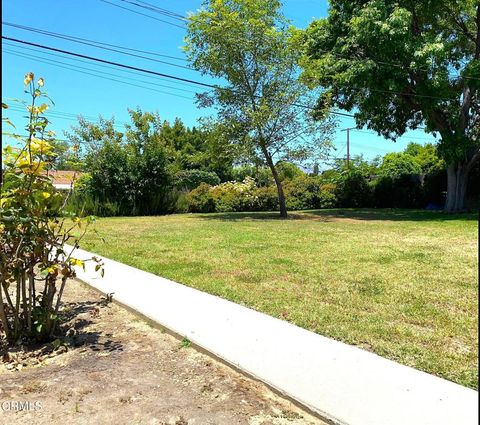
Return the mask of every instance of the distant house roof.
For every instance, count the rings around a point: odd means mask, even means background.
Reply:
[[[58,189],[70,189],[72,185],[83,173],[77,171],[65,170],[49,170],[47,173],[48,176],[52,178],[53,186]]]

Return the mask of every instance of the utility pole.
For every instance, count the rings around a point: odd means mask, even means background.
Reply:
[[[356,129],[356,127],[352,127],[350,128],[343,129],[340,131],[346,131],[347,133],[347,144],[346,142],[347,150],[347,154],[346,158],[347,168],[350,168],[350,139],[349,134],[350,136],[350,130],[352,130]]]

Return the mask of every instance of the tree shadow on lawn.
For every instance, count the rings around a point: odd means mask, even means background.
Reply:
[[[457,220],[466,220],[471,221],[478,220],[478,212],[451,214],[439,211],[398,209],[327,209],[323,210],[294,211],[290,212],[287,220],[309,220],[326,222],[330,222],[346,220],[371,221],[433,221],[437,222]],[[219,213],[203,214],[199,217],[203,219],[225,221],[239,221],[260,220],[264,221],[281,220],[278,212],[235,212],[233,213]]]
[[[278,212],[233,212],[229,213],[208,213],[200,214],[199,217],[203,219],[209,220],[230,221],[245,221],[256,220],[265,221],[276,220],[280,220],[280,216]],[[289,219],[292,219],[291,214]]]

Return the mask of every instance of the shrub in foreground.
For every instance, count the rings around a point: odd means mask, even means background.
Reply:
[[[51,180],[45,172],[51,165],[53,154],[52,143],[55,135],[46,129],[48,121],[43,115],[48,106],[45,102],[37,106],[39,99],[48,98],[43,91],[44,83],[42,77],[35,84],[33,72],[25,76],[24,83],[32,99],[27,108],[29,121],[26,127],[29,133],[19,148],[7,146],[4,151],[4,169],[0,208],[0,332],[4,334],[8,342],[12,344],[33,339],[41,341],[52,337],[57,323],[60,304],[65,286],[69,278],[75,277],[75,266],[83,265],[83,261],[73,257],[73,252],[67,252],[65,245],[68,242],[77,247],[80,239],[86,230],[78,216],[73,215],[65,217],[64,210],[65,200],[54,188]],[[2,104],[3,109],[8,109],[7,105]]]

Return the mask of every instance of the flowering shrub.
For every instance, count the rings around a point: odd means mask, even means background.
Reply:
[[[228,182],[213,186],[203,184],[187,194],[186,199],[189,212],[225,212],[248,211],[271,211],[278,208],[278,198],[276,189],[273,185],[262,187],[257,187],[253,178],[247,177],[241,182]],[[318,177],[300,176],[285,182],[285,191],[288,208],[294,210],[322,208],[330,208],[336,205],[335,185],[327,184],[322,184]]]
[[[197,213],[206,213],[215,212],[215,202],[212,195],[210,191],[211,186],[205,183],[201,183],[198,187],[187,194],[185,199],[187,204],[187,208],[188,212]]]
[[[253,196],[252,204],[250,210],[253,211],[273,211],[278,210],[279,206],[278,201],[278,196],[276,187],[273,185],[268,186],[260,187],[255,189]]]
[[[69,242],[77,248],[91,218],[85,222],[75,215],[64,216],[65,198],[55,190],[50,178],[46,172],[51,166],[53,155],[52,145],[55,139],[53,131],[47,131],[49,120],[43,115],[50,105],[46,103],[37,104],[40,98],[50,99],[43,90],[44,81],[41,77],[35,84],[33,73],[28,73],[23,81],[32,100],[25,105],[29,116],[26,128],[28,134],[27,138],[16,137],[22,143],[20,147],[7,146],[4,150],[4,169],[0,203],[0,332],[4,334],[11,345],[27,339],[45,340],[51,338],[54,333],[63,292],[68,279],[76,276],[74,266],[84,266],[84,262],[74,257],[71,252],[67,252],[65,244]],[[96,267],[99,271],[103,266],[94,258],[98,263]],[[8,105],[2,105],[4,109],[8,109]]]
[[[253,178],[248,176],[241,182],[227,182],[214,186],[210,190],[214,200],[217,213],[218,212],[243,211],[251,209],[254,199],[254,192],[256,188],[255,181]]]

